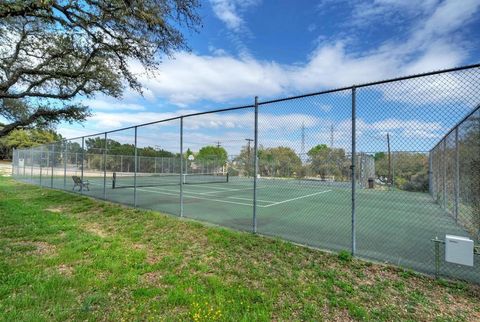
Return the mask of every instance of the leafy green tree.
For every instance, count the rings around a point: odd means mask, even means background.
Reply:
[[[258,151],[259,165],[259,172],[261,176],[278,177],[296,177],[302,170],[302,163],[300,157],[296,154],[294,150],[288,147],[280,146],[279,147],[267,148],[260,147]]]
[[[334,176],[343,179],[348,178],[349,161],[347,157],[344,149],[338,148],[330,148],[324,144],[319,144],[309,150],[307,153],[310,159],[309,170],[315,175],[317,175],[324,179],[329,176]]]
[[[250,145],[246,145],[242,147],[240,153],[232,161],[229,168],[229,173],[233,175],[253,176],[253,150]],[[258,149],[264,149],[261,145]]]
[[[73,99],[81,97],[89,97],[99,93],[120,98],[125,85],[141,93],[141,85],[129,66],[132,61],[144,67],[147,72],[155,70],[164,54],[171,55],[173,51],[186,48],[186,42],[181,30],[197,30],[200,20],[195,10],[199,7],[199,0],[7,0],[0,2],[0,38],[2,42],[0,49],[0,113],[9,123],[0,129],[0,138],[15,129],[50,126],[63,121],[72,122],[85,120],[90,110]]]
[[[196,155],[195,158],[194,164],[191,164],[192,167],[194,165],[203,172],[207,172],[212,171],[216,172],[220,171],[227,162],[228,156],[227,151],[223,147],[211,146],[203,146]]]
[[[13,149],[22,148],[26,148],[48,143],[52,143],[61,140],[61,135],[52,130],[38,130],[33,129],[29,130],[14,130],[4,137],[0,137],[0,153],[2,158],[10,158]]]
[[[403,190],[414,191],[428,191],[428,156],[422,153],[400,152],[394,152],[391,156],[391,175],[393,175],[395,187]],[[389,170],[388,159],[388,155],[384,152],[375,154],[375,168],[376,174],[379,179],[388,177]],[[385,178],[383,182],[387,182]]]

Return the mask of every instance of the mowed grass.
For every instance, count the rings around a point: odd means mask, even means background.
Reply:
[[[440,281],[399,269],[352,259],[348,253],[331,254],[298,246],[285,242],[200,224],[149,211],[136,210],[71,194],[19,183],[5,177],[0,177],[0,321],[122,320],[243,321],[294,320],[316,321],[323,320],[387,320],[480,321],[480,287],[459,282]]]

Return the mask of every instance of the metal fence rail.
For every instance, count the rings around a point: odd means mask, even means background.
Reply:
[[[438,241],[448,234],[468,237],[478,244],[480,239],[480,65],[463,67],[262,102],[256,96],[251,105],[196,113],[14,151],[12,173],[16,179],[46,187],[72,191],[92,197],[214,223],[233,228],[276,237],[324,249],[351,251],[355,256],[386,262],[423,272],[458,278],[480,283],[480,263],[477,255],[472,267],[437,261],[441,252]],[[74,186],[75,177],[86,185]]]

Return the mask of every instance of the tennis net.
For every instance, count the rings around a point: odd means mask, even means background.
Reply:
[[[229,178],[228,173],[206,173],[184,174],[177,174],[173,173],[163,174],[147,174],[137,173],[136,178],[134,174],[130,173],[121,173],[113,172],[112,188],[115,189],[123,188],[144,187],[160,186],[169,185],[192,184],[221,183],[228,183]]]

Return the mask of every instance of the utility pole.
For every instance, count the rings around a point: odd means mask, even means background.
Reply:
[[[217,148],[221,148],[219,147],[221,146],[220,141],[217,141]]]

